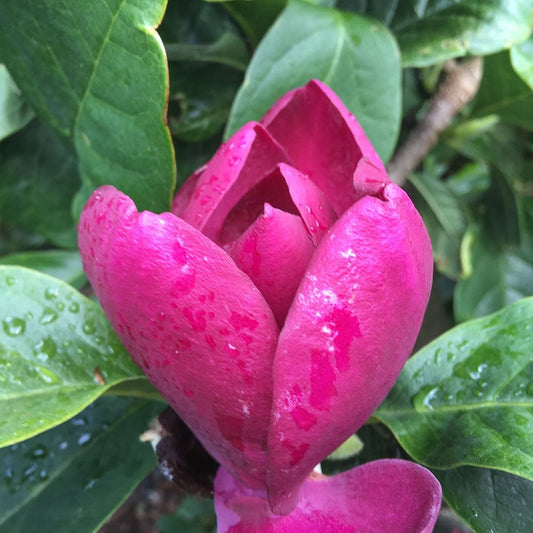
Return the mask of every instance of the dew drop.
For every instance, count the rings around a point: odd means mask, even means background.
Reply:
[[[95,331],[95,327],[93,322],[88,320],[83,324],[82,328],[83,332],[89,335],[94,333]]]
[[[416,410],[434,410],[435,405],[440,388],[433,386],[429,385],[421,388],[420,390],[412,399],[413,404]]]
[[[91,435],[88,433],[83,433],[78,439],[78,445],[81,446],[85,445],[91,439]]]
[[[50,384],[57,384],[62,383],[61,378],[51,370],[45,367],[40,365],[36,365],[35,370],[37,374],[45,383]]]
[[[23,319],[16,317],[6,317],[2,323],[4,331],[7,335],[11,337],[15,337],[20,335],[24,333],[26,327],[26,323]]]
[[[16,281],[15,277],[11,276],[7,276],[6,279],[6,284],[9,286],[13,286],[16,282]]]
[[[56,305],[56,309],[59,311],[65,310],[64,309],[65,306],[63,302],[57,302]]]
[[[54,341],[50,337],[46,337],[46,338],[39,342],[34,346],[34,354],[36,358],[42,361],[46,361],[51,358],[55,355],[57,351],[57,347]]]
[[[74,302],[69,305],[68,310],[73,313],[75,313],[79,312],[79,304],[76,302]]]
[[[45,308],[40,318],[39,319],[39,323],[42,325],[46,325],[54,322],[58,317],[58,316],[57,312],[53,309],[49,307],[48,307],[46,308]]]
[[[58,294],[58,288],[56,287],[50,287],[45,290],[45,298],[48,300],[52,300],[56,298]]]

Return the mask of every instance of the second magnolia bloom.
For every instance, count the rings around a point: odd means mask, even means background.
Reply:
[[[138,213],[131,199],[109,186],[94,192],[81,217],[79,243],[86,272],[109,319],[134,359],[207,449],[235,477],[253,489],[267,490],[272,510],[286,514],[296,505],[298,489],[312,469],[364,423],[390,390],[414,344],[428,300],[432,275],[431,244],[419,215],[404,192],[388,180],[382,164],[356,121],[330,89],[315,80],[281,98],[260,123],[247,124],[219,148],[209,163],[194,174],[178,193],[171,214]]]

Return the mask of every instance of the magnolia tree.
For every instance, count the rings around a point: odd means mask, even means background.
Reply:
[[[117,531],[125,525],[139,532],[132,503],[103,525],[139,483],[157,467],[176,484],[177,511],[157,518],[159,531],[276,532],[529,532],[533,521],[533,366],[531,354],[533,295],[533,146],[527,133],[533,128],[533,10],[530,0],[364,2],[347,0],[231,1],[175,0],[42,1],[4,0],[0,6],[0,378],[0,530],[5,531]]]

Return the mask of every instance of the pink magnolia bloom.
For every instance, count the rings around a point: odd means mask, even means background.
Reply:
[[[138,212],[131,199],[108,185],[97,190],[86,205],[79,224],[79,241],[84,267],[105,312],[132,357],[206,448],[236,480],[253,490],[267,491],[271,509],[278,513],[288,513],[297,505],[298,491],[313,468],[362,425],[389,392],[414,344],[429,296],[432,277],[432,254],[429,238],[420,217],[406,194],[388,179],[383,166],[359,124],[330,89],[316,80],[281,97],[259,123],[248,123],[222,145],[210,161],[190,177],[175,197],[172,213]]]

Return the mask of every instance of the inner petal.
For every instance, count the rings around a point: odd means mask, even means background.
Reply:
[[[249,276],[260,291],[271,308],[279,326],[282,326],[297,289],[306,270],[309,261],[314,253],[315,247],[303,222],[299,216],[277,209],[268,204],[264,204],[264,212],[229,248],[229,253],[239,268]]]

